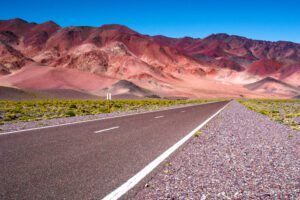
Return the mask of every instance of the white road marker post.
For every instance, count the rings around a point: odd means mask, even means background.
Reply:
[[[107,92],[106,97],[107,103],[107,107],[109,114],[110,112],[110,100],[112,99],[111,95],[112,96],[110,92]]]

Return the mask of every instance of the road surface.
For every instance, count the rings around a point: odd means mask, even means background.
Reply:
[[[10,134],[0,135],[0,153],[1,159],[0,174],[1,178],[0,193],[0,199],[98,199],[102,198],[121,185],[174,144],[223,107],[228,102],[219,102],[207,104],[127,116],[55,127]]]

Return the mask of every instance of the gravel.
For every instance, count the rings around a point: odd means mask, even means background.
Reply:
[[[300,117],[298,117],[294,119],[294,121],[296,124],[300,124]]]
[[[289,127],[282,125],[270,120],[268,117],[250,110],[237,102],[231,102],[228,107],[202,129],[202,134],[198,137],[193,137],[185,147],[170,159],[166,163],[159,172],[157,172],[141,191],[136,194],[135,199],[141,200],[152,199],[197,199],[201,200],[212,199],[299,199],[300,195],[300,131],[293,131]]]
[[[135,114],[145,112],[163,110],[189,106],[194,105],[192,104],[186,104],[184,105],[180,105],[164,107],[160,107],[148,109],[143,109],[124,111],[118,111],[110,113],[101,114],[95,115],[80,116],[72,117],[59,118],[43,120],[26,122],[5,123],[4,125],[0,125],[0,134],[5,132],[22,130],[26,129],[42,127],[56,125],[69,123],[88,120],[102,119],[114,117],[122,116],[130,114]]]

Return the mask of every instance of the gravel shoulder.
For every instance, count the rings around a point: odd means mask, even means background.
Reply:
[[[109,118],[114,117],[118,117],[132,114],[136,114],[146,112],[157,111],[185,107],[194,105],[196,104],[187,104],[183,105],[170,106],[162,107],[158,107],[150,109],[143,109],[124,111],[118,111],[110,113],[107,113],[95,115],[88,115],[84,116],[68,117],[51,119],[34,121],[25,122],[7,123],[3,125],[0,125],[0,134],[5,132],[16,131],[27,129],[56,125],[69,123],[81,121],[92,120]]]
[[[153,199],[238,199],[299,199],[300,195],[300,131],[293,131],[288,127],[277,123],[271,120],[266,116],[255,112],[234,101],[227,106],[227,108],[211,121],[201,130],[202,134],[197,137],[193,137],[185,147],[169,160],[166,163],[152,178],[146,185],[145,188],[138,192],[135,198],[140,200]]]

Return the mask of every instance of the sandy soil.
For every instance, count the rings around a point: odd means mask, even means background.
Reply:
[[[13,74],[6,76],[0,78],[0,85],[5,86],[13,86],[24,89],[67,89],[82,90],[89,91],[106,87],[118,81],[115,79],[97,75],[73,69],[60,68],[46,67],[34,65],[30,65],[25,67]]]
[[[265,93],[265,90],[260,91],[252,91],[245,88],[242,84],[232,83],[220,80],[214,80],[208,77],[193,76],[181,74],[169,75],[161,78],[152,73],[153,77],[149,79],[135,79],[129,80],[137,85],[151,91],[155,94],[164,97],[174,96],[178,97],[201,98],[232,97],[238,98],[242,97],[249,98],[291,98],[291,95],[271,93]],[[101,89],[109,87],[119,81],[119,79],[112,78],[105,76],[98,75],[87,72],[80,71],[76,69],[71,69],[59,67],[59,68],[40,66],[33,64],[31,64],[24,67],[20,70],[10,75],[0,77],[0,86],[15,87],[23,89],[41,90],[52,89],[69,89],[88,92],[100,91]]]

